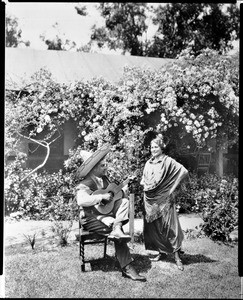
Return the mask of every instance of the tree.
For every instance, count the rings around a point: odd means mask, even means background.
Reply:
[[[145,51],[146,43],[142,41],[142,37],[144,33],[147,29],[147,26],[145,22],[146,18],[146,3],[101,3],[98,8],[101,12],[101,14],[105,19],[105,26],[98,28],[94,25],[92,29],[91,41],[96,42],[98,47],[102,48],[106,43],[110,49],[114,49],[115,50],[120,49],[123,51],[123,55],[126,51],[133,55],[137,55],[141,56],[146,55]]]
[[[75,7],[75,8],[77,12],[77,14],[81,15],[82,16],[87,16],[88,15],[87,11],[87,7],[86,6],[82,6],[78,5],[76,6]]]
[[[23,41],[21,37],[22,33],[22,31],[18,26],[18,19],[9,15],[7,15],[6,18],[6,47],[18,47],[18,45],[22,43],[26,45],[27,47],[30,46],[30,42],[28,41]]]
[[[158,26],[158,30],[154,38],[153,43],[148,52],[150,57],[151,56],[175,58],[183,50],[192,45],[192,48],[197,55],[204,49],[208,48],[219,51],[220,54],[225,53],[232,48],[232,40],[239,38],[239,8],[234,4],[228,7],[226,11],[223,11],[224,6],[221,4],[187,3],[171,3],[164,6],[160,6],[154,10],[156,16],[153,19],[154,24]]]
[[[44,41],[48,48],[46,49],[49,50],[57,50],[68,51],[76,47],[76,43],[75,42],[65,38],[65,34],[61,34],[59,29],[58,26],[59,26],[57,22],[52,26],[53,28],[53,32],[49,33],[49,38],[45,36],[47,35],[43,33],[43,34],[39,35],[43,42]]]
[[[56,141],[60,136],[59,126],[55,120],[51,120],[50,114],[56,111],[55,109],[46,111],[42,115],[43,110],[41,100],[43,98],[50,88],[55,90],[55,86],[54,82],[50,80],[50,73],[45,70],[40,70],[40,72],[33,75],[32,78],[32,82],[28,83],[20,92],[12,91],[6,91],[6,103],[5,108],[6,112],[5,117],[5,153],[7,158],[10,155],[15,155],[19,159],[24,161],[25,153],[19,150],[19,147],[23,139],[27,139],[37,144],[36,150],[40,146],[46,148],[46,155],[42,163],[30,172],[24,172],[21,175],[21,182],[39,169],[44,166],[49,157],[50,151],[50,145]],[[45,106],[48,108],[50,104]]]
[[[105,19],[105,26],[97,28],[95,24],[92,29],[91,41],[96,43],[101,48],[105,45],[114,50],[121,49],[123,54],[127,52],[132,55],[158,57],[171,58],[176,58],[179,53],[191,45],[196,55],[200,54],[201,50],[208,48],[218,51],[222,54],[232,49],[232,41],[239,38],[239,9],[235,3],[227,7],[223,4],[193,3],[171,3],[155,8],[149,8],[146,3],[101,3],[98,8]],[[152,13],[153,24],[159,27],[153,37],[149,39],[144,39],[148,28],[148,22],[150,18],[150,13]]]

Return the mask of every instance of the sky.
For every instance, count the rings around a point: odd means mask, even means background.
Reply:
[[[22,31],[22,40],[29,40],[31,43],[30,47],[37,49],[47,49],[45,43],[39,38],[40,34],[46,34],[50,36],[57,32],[53,29],[53,25],[57,22],[60,35],[72,40],[79,44],[86,44],[89,40],[90,29],[93,24],[102,25],[102,18],[100,17],[98,12],[95,8],[95,3],[82,3],[88,7],[89,15],[85,17],[78,15],[74,7],[79,3],[69,3],[53,2],[37,3],[31,2],[11,3],[7,2],[6,9],[6,13],[18,18],[19,27]]]
[[[30,48],[41,50],[47,50],[47,45],[40,39],[40,35],[43,34],[48,38],[54,38],[57,33],[63,40],[68,39],[77,43],[77,47],[83,46],[89,42],[91,32],[91,28],[95,23],[98,27],[104,25],[104,20],[100,15],[99,11],[96,8],[99,2],[19,2],[9,2],[6,0],[6,14],[16,17],[18,20],[19,27],[22,31],[22,39],[25,41],[30,40]],[[77,14],[75,6],[81,6],[85,5],[87,7],[88,15],[84,16]],[[150,21],[147,34],[147,38],[151,38],[156,31],[156,27],[152,25],[151,21]],[[102,50],[94,48],[98,52],[113,54],[121,54],[121,51],[110,50],[106,48]],[[165,3],[149,3],[154,6],[165,5]],[[239,47],[239,41],[234,42],[235,47]],[[58,25],[56,29],[52,27],[56,22]],[[19,47],[25,47],[24,44],[20,44]],[[70,51],[76,51],[74,48]]]
[[[16,17],[18,20],[19,27],[22,31],[22,37],[23,41],[30,40],[30,48],[44,50],[48,48],[43,41],[38,37],[42,34],[44,34],[48,37],[55,36],[57,30],[52,28],[57,21],[58,25],[58,29],[61,37],[75,41],[78,46],[87,44],[89,40],[92,25],[96,24],[98,26],[104,25],[104,20],[96,8],[98,3],[92,2],[79,2],[74,3],[70,2],[44,2],[23,2],[19,3],[15,2],[7,2],[6,7],[6,14]],[[89,15],[84,17],[76,13],[75,5],[87,6]],[[149,27],[148,36],[152,36],[156,28],[151,25]],[[102,52],[112,52],[106,49]]]

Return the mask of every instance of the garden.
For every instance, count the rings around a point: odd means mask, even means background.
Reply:
[[[155,264],[150,262],[144,248],[142,235],[135,241],[132,254],[139,271],[149,279],[146,284],[130,282],[121,277],[114,256],[112,245],[108,245],[108,259],[99,259],[101,247],[92,245],[87,253],[96,259],[91,264],[91,271],[81,274],[78,258],[78,241],[70,238],[74,222],[78,220],[78,208],[75,199],[75,187],[78,182],[76,170],[83,163],[79,154],[81,149],[94,150],[102,144],[108,142],[112,145],[112,151],[107,156],[109,174],[116,182],[120,182],[136,171],[137,179],[133,191],[135,195],[135,218],[143,218],[143,206],[142,191],[139,181],[144,164],[149,156],[149,142],[158,133],[163,133],[167,142],[166,153],[181,162],[184,154],[196,149],[210,149],[212,139],[216,139],[216,150],[225,146],[225,137],[229,147],[238,143],[239,97],[238,56],[227,57],[210,50],[205,50],[199,55],[195,57],[190,49],[183,52],[179,58],[158,71],[137,68],[125,67],[123,76],[117,84],[112,84],[101,78],[95,78],[89,82],[80,81],[68,85],[56,83],[46,69],[33,75],[32,82],[27,84],[21,91],[6,91],[5,150],[6,157],[15,152],[15,160],[5,165],[5,222],[15,222],[20,225],[26,222],[47,222],[48,226],[38,232],[24,233],[21,242],[5,246],[6,297],[79,297],[116,298],[120,297],[163,298],[175,297],[200,298],[238,298],[240,290],[240,279],[237,274],[237,243],[230,235],[238,229],[238,178],[232,174],[207,173],[199,177],[189,160],[183,162],[189,170],[189,179],[181,184],[176,191],[176,205],[178,214],[198,214],[204,222],[196,232],[185,232],[184,248],[186,253],[182,256],[186,267],[182,275],[174,266],[172,258]],[[63,124],[70,119],[74,120],[78,130],[76,147],[71,149],[62,169],[54,173],[49,173],[41,167],[33,170],[24,167],[28,155],[19,148],[20,139],[25,138],[47,148],[47,154]]]

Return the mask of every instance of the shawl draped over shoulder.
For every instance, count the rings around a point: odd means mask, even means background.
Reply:
[[[166,155],[165,155],[155,163],[152,157],[147,161],[144,168],[141,183],[144,187],[144,202],[146,217],[147,222],[152,222],[156,219],[164,215],[170,206],[170,198],[172,197],[172,193],[181,181],[188,173],[187,169],[182,165],[172,158]]]

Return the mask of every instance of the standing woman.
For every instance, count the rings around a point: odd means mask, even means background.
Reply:
[[[165,146],[162,135],[160,133],[156,138],[151,141],[151,153],[152,157],[146,162],[143,172],[141,183],[143,185],[144,195],[145,218],[144,223],[144,233],[145,249],[158,251],[159,255],[153,260],[160,260],[167,254],[174,253],[176,264],[179,270],[184,270],[179,254],[184,236],[182,231],[177,213],[175,208],[173,192],[181,181],[188,175],[187,169],[182,165],[172,158],[163,153]]]

